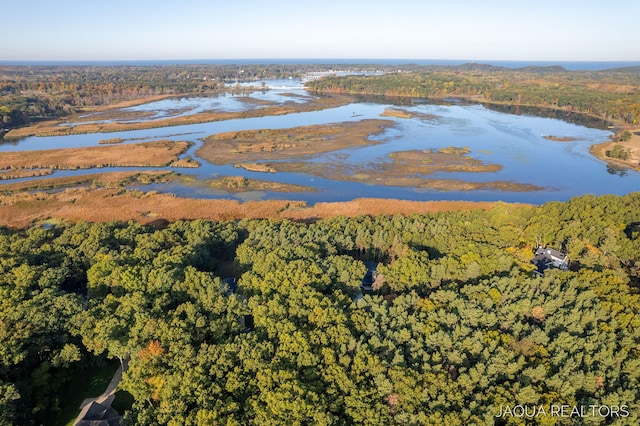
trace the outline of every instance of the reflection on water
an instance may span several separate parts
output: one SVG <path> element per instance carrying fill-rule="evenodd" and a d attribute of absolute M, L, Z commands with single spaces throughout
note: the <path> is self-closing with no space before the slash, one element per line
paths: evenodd
<path fill-rule="evenodd" d="M 368 98 L 348 105 L 332 109 L 279 116 L 250 118 L 134 131 L 54 137 L 33 137 L 0 145 L 0 151 L 13 151 L 91 146 L 97 146 L 101 139 L 121 138 L 127 144 L 157 139 L 187 140 L 195 143 L 184 155 L 194 157 L 203 137 L 221 132 L 267 128 L 281 128 L 378 118 L 390 106 L 415 113 L 414 118 L 383 117 L 395 121 L 396 125 L 374 139 L 378 142 L 369 146 L 346 149 L 297 160 L 337 166 L 377 167 L 389 161 L 389 154 L 399 151 L 418 150 L 435 150 L 452 146 L 469 148 L 471 156 L 485 163 L 502 165 L 502 170 L 490 173 L 436 173 L 427 177 L 435 179 L 456 179 L 474 182 L 502 181 L 536 185 L 545 189 L 540 191 L 516 192 L 487 190 L 477 191 L 441 191 L 408 187 L 385 186 L 383 181 L 375 185 L 332 179 L 331 175 L 315 176 L 299 173 L 268 173 L 252 172 L 230 165 L 214 166 L 198 158 L 202 165 L 199 169 L 179 169 L 175 171 L 201 179 L 230 175 L 314 187 L 317 192 L 297 193 L 255 192 L 239 194 L 204 188 L 195 188 L 176 183 L 151 185 L 144 188 L 199 198 L 274 199 L 297 199 L 312 203 L 320 201 L 342 201 L 360 197 L 388 197 L 416 200 L 496 200 L 537 203 L 553 200 L 563 200 L 586 193 L 597 194 L 625 194 L 640 189 L 640 173 L 608 165 L 589 154 L 590 145 L 607 140 L 612 133 L 597 127 L 598 123 L 565 121 L 574 118 L 560 114 L 559 118 L 539 116 L 540 111 L 520 109 L 516 111 L 461 102 L 446 102 L 438 104 L 423 100 L 407 100 L 400 103 Z M 151 113 L 150 119 L 195 113 L 214 109 L 234 111 L 260 107 L 266 102 L 304 102 L 309 96 L 296 81 L 286 80 L 264 84 L 278 89 L 253 92 L 250 101 L 237 96 L 203 97 L 168 99 L 130 108 L 131 111 Z M 93 173 L 97 170 L 57 171 L 53 176 L 77 175 Z M 559 142 L 543 138 L 550 135 L 574 140 L 567 142 Z M 124 170 L 120 168 L 102 168 L 99 172 Z M 151 170 L 165 170 L 169 168 L 151 168 Z"/>
<path fill-rule="evenodd" d="M 611 164 L 607 164 L 607 171 L 609 174 L 616 175 L 622 177 L 626 176 L 629 170 L 625 168 Z"/>

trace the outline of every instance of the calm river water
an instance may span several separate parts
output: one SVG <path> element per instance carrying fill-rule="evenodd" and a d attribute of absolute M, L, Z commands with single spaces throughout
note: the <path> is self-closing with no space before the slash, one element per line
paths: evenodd
<path fill-rule="evenodd" d="M 388 160 L 388 155 L 394 151 L 437 149 L 452 146 L 469 147 L 471 156 L 485 162 L 504 166 L 500 171 L 489 173 L 439 173 L 428 176 L 433 179 L 455 179 L 478 182 L 505 181 L 534 185 L 545 188 L 539 191 L 517 192 L 487 190 L 477 191 L 442 191 L 347 182 L 294 173 L 269 174 L 249 171 L 231 166 L 214 166 L 200 159 L 202 166 L 197 169 L 175 169 L 180 173 L 206 179 L 222 175 L 240 175 L 251 178 L 303 185 L 315 188 L 316 192 L 294 193 L 254 192 L 230 194 L 223 191 L 172 184 L 155 184 L 144 188 L 190 197 L 252 199 L 287 199 L 304 200 L 310 203 L 321 201 L 342 201 L 362 197 L 382 197 L 415 200 L 463 200 L 541 203 L 553 200 L 565 200 L 581 194 L 626 194 L 640 189 L 640 172 L 613 170 L 607 164 L 590 155 L 588 146 L 608 140 L 611 132 L 570 123 L 556 119 L 510 114 L 490 110 L 480 105 L 419 103 L 397 106 L 405 110 L 422 114 L 410 119 L 379 117 L 392 103 L 363 101 L 332 109 L 271 117 L 253 118 L 134 131 L 52 137 L 29 137 L 16 142 L 0 144 L 0 152 L 91 146 L 97 146 L 100 139 L 124 138 L 129 143 L 160 139 L 187 140 L 196 143 L 186 154 L 194 157 L 203 137 L 220 132 L 266 128 L 282 128 L 379 118 L 394 120 L 397 125 L 375 138 L 380 144 L 325 154 L 304 160 L 376 165 Z M 152 114 L 148 119 L 190 114 L 207 110 L 238 110 L 261 107 L 256 103 L 232 95 L 214 98 L 189 98 L 165 100 L 130 108 L 134 111 L 144 111 Z M 270 90 L 254 92 L 250 97 L 275 102 L 303 102 L 308 95 L 297 81 L 284 80 L 265 83 Z M 131 169 L 115 168 L 57 172 L 52 176 L 62 176 Z M 545 139 L 545 135 L 575 138 L 573 142 L 557 142 Z"/>

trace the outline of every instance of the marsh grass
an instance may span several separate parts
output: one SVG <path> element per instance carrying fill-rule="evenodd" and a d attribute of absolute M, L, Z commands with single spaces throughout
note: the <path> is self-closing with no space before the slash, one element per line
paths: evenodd
<path fill-rule="evenodd" d="M 372 145 L 379 143 L 368 138 L 371 136 L 381 134 L 385 129 L 395 124 L 389 120 L 364 120 L 356 122 L 335 123 L 323 125 L 313 125 L 282 129 L 263 129 L 220 133 L 205 138 L 202 146 L 195 155 L 216 165 L 227 164 L 255 164 L 262 161 L 279 160 L 286 158 L 294 158 L 307 157 L 352 147 Z"/>
<path fill-rule="evenodd" d="M 253 179 L 251 179 L 241 176 L 222 176 L 215 179 L 211 179 L 204 181 L 209 187 L 221 189 L 231 193 L 257 191 L 284 192 L 316 192 L 315 188 L 299 185 Z"/>
<path fill-rule="evenodd" d="M 259 218 L 286 219 L 306 221 L 329 217 L 385 214 L 389 215 L 398 214 L 406 215 L 437 211 L 487 209 L 496 204 L 492 202 L 444 201 L 428 201 L 424 202 L 386 199 L 357 199 L 347 202 L 318 203 L 310 207 L 303 201 L 273 200 L 241 202 L 234 200 L 188 199 L 166 194 L 135 191 L 114 188 L 73 188 L 53 193 L 31 193 L 21 192 L 9 195 L 0 195 L 0 224 L 15 228 L 24 228 L 48 219 L 53 219 L 72 222 L 83 221 L 97 222 L 124 221 L 132 220 L 142 223 L 149 223 L 161 220 L 169 221 L 199 219 L 212 220 L 233 220 L 247 218 L 255 219 Z"/>
<path fill-rule="evenodd" d="M 489 173 L 501 170 L 502 166 L 498 164 L 486 164 L 479 160 L 472 158 L 468 147 L 458 147 L 452 146 L 436 150 L 424 150 L 396 151 L 388 155 L 389 161 L 357 165 L 334 162 L 277 162 L 277 168 L 281 171 L 312 174 L 318 176 L 335 180 L 354 181 L 378 185 L 410 187 L 451 191 L 492 190 L 521 192 L 541 190 L 542 188 L 535 185 L 506 181 L 470 182 L 458 179 L 429 179 L 428 175 L 436 173 L 464 172 L 469 173 Z"/>
<path fill-rule="evenodd" d="M 179 176 L 172 172 L 160 171 L 152 171 L 150 172 L 115 172 L 81 175 L 83 176 L 70 176 L 10 183 L 0 185 L 0 193 L 10 195 L 20 191 L 43 191 L 76 187 L 83 186 L 93 188 L 117 188 L 132 184 L 148 184 L 160 182 L 166 182 L 177 179 Z"/>
<path fill-rule="evenodd" d="M 262 163 L 241 163 L 233 165 L 237 168 L 242 168 L 248 171 L 268 173 L 276 173 L 277 169 L 268 164 Z"/>
<path fill-rule="evenodd" d="M 174 161 L 170 164 L 171 167 L 178 168 L 197 168 L 201 166 L 201 164 L 197 161 L 190 157 L 185 157 L 185 158 Z"/>
<path fill-rule="evenodd" d="M 178 156 L 186 151 L 193 144 L 189 142 L 175 142 L 167 140 L 123 145 L 111 145 L 90 147 L 11 152 L 2 153 L 0 157 L 0 170 L 39 169 L 66 170 L 85 169 L 105 167 L 143 167 L 152 166 L 156 167 L 167 166 L 173 161 L 178 160 Z"/>
<path fill-rule="evenodd" d="M 20 170 L 10 170 L 0 171 L 0 180 L 6 180 L 19 179 L 29 177 L 38 177 L 51 175 L 54 171 L 47 169 L 42 169 L 26 170 L 22 169 Z"/>

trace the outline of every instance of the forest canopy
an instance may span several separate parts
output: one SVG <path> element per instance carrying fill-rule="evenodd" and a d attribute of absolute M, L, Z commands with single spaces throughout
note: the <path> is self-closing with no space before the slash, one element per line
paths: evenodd
<path fill-rule="evenodd" d="M 638 68 L 618 69 L 599 71 L 569 71 L 559 67 L 529 67 L 513 69 L 472 64 L 455 67 L 432 67 L 374 75 L 358 75 L 332 76 L 305 83 L 308 90 L 318 93 L 337 93 L 418 98 L 462 98 L 490 104 L 538 107 L 586 115 L 621 124 L 637 124 L 640 117 L 640 73 Z"/>
<path fill-rule="evenodd" d="M 627 406 L 628 416 L 535 419 L 536 424 L 637 424 L 640 420 L 640 298 L 640 192 L 622 196 L 585 196 L 532 208 L 499 203 L 491 209 L 414 215 L 339 217 L 304 223 L 282 220 L 244 220 L 235 222 L 181 221 L 163 225 L 142 225 L 134 222 L 74 223 L 20 230 L 0 229 L 0 424 L 41 424 L 60 411 L 69 378 L 105 359 L 129 360 L 121 387 L 132 395 L 133 403 L 123 416 L 126 424 L 328 425 L 333 424 L 525 424 L 525 419 L 514 417 L 495 418 L 503 405 Z M 537 244 L 566 252 L 571 261 L 569 270 L 552 269 L 539 276 L 531 262 Z M 373 290 L 363 290 L 363 279 L 375 269 Z"/>

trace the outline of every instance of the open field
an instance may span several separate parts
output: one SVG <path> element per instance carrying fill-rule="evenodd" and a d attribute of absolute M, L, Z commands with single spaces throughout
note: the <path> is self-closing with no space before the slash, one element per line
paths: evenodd
<path fill-rule="evenodd" d="M 124 145 L 111 145 L 91 147 L 30 151 L 7 152 L 0 154 L 0 170 L 39 169 L 85 169 L 101 167 L 129 167 L 166 166 L 178 160 L 178 156 L 186 151 L 192 144 L 188 142 L 156 141 L 143 143 Z"/>
<path fill-rule="evenodd" d="M 124 221 L 133 220 L 143 223 L 149 223 L 160 220 L 173 221 L 181 219 L 192 219 L 227 220 L 247 218 L 277 218 L 297 220 L 310 220 L 329 217 L 385 214 L 389 215 L 398 214 L 409 215 L 413 213 L 490 208 L 497 203 L 489 202 L 449 201 L 430 201 L 424 202 L 387 199 L 357 199 L 347 202 L 318 203 L 310 208 L 305 202 L 280 200 L 256 201 L 241 202 L 233 200 L 213 200 L 181 198 L 170 195 L 153 192 L 146 193 L 115 188 L 73 188 L 49 194 L 41 192 L 35 193 L 22 192 L 9 195 L 0 195 L 0 225 L 18 228 L 23 228 L 45 220 L 108 222 L 114 220 Z"/>
<path fill-rule="evenodd" d="M 307 156 L 335 151 L 346 148 L 376 144 L 368 136 L 380 134 L 387 128 L 392 126 L 394 122 L 387 120 L 363 120 L 358 122 L 349 122 L 334 124 L 305 126 L 285 129 L 264 129 L 221 133 L 205 138 L 202 146 L 195 155 L 214 164 L 242 164 Z"/>
<path fill-rule="evenodd" d="M 63 136 L 63 135 L 126 131 L 184 125 L 235 119 L 283 115 L 332 108 L 347 104 L 353 100 L 349 96 L 332 96 L 320 98 L 310 98 L 309 102 L 304 103 L 288 102 L 284 104 L 271 103 L 261 108 L 230 112 L 220 111 L 208 111 L 194 114 L 163 119 L 134 122 L 118 122 L 117 120 L 130 119 L 129 112 L 119 111 L 123 104 L 119 104 L 109 109 L 109 116 L 112 122 L 96 123 L 82 123 L 89 118 L 76 119 L 56 120 L 42 122 L 26 127 L 11 130 L 4 136 L 6 140 L 23 138 L 30 136 Z M 107 114 L 104 109 L 102 115 Z M 95 120 L 96 116 L 91 119 Z"/>

